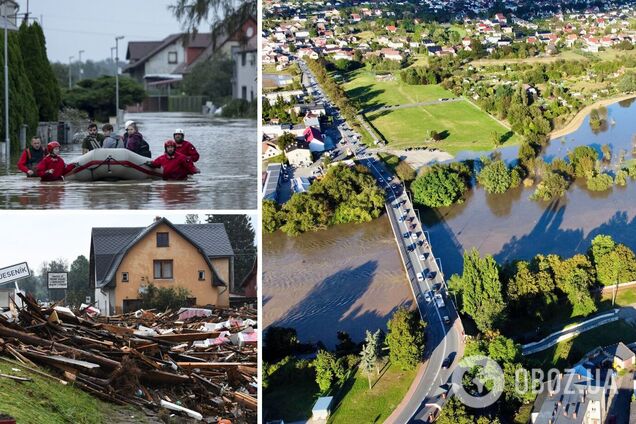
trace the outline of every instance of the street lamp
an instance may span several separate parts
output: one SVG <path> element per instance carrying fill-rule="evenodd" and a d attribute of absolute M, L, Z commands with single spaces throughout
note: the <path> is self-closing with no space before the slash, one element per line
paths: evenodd
<path fill-rule="evenodd" d="M 118 54 L 118 41 L 124 38 L 124 36 L 119 36 L 115 37 L 116 42 L 115 51 L 115 59 L 116 75 L 115 73 L 116 81 L 116 125 L 118 128 L 119 120 L 119 85 L 118 76 L 119 72 L 118 61 L 119 61 Z"/>
<path fill-rule="evenodd" d="M 83 50 L 79 50 L 79 79 L 77 80 L 81 80 L 82 78 L 83 69 L 82 68 L 82 53 L 86 52 Z"/>
<path fill-rule="evenodd" d="M 69 56 L 69 68 L 68 73 L 69 85 L 69 89 L 73 88 L 72 87 L 72 78 L 71 74 L 72 68 L 72 61 L 74 57 L 75 56 Z"/>

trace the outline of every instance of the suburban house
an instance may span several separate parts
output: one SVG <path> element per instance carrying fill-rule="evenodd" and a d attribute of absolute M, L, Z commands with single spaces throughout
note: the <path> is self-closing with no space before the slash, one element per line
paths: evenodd
<path fill-rule="evenodd" d="M 294 145 L 288 146 L 285 153 L 287 159 L 290 165 L 297 167 L 302 166 L 308 166 L 313 163 L 313 159 L 311 151 L 309 149 L 309 144 L 303 141 L 299 141 Z"/>
<path fill-rule="evenodd" d="M 274 143 L 270 141 L 266 141 L 262 142 L 262 160 L 266 160 L 276 156 L 280 155 L 282 152 L 278 146 Z"/>
<path fill-rule="evenodd" d="M 605 347 L 603 350 L 609 357 L 612 361 L 613 367 L 617 369 L 628 369 L 633 368 L 636 363 L 636 354 L 631 350 L 623 343 L 619 341 L 619 343 Z"/>
<path fill-rule="evenodd" d="M 246 100 L 251 102 L 255 100 L 257 89 L 257 35 L 256 21 L 252 19 L 248 19 L 234 37 L 241 43 L 232 50 L 232 56 L 234 60 L 234 69 L 232 81 L 232 94 L 233 98 Z M 228 40 L 226 44 L 234 40 Z"/>
<path fill-rule="evenodd" d="M 317 128 L 311 127 L 307 127 L 304 132 L 305 141 L 308 143 L 309 150 L 312 152 L 323 152 L 325 149 L 325 144 L 323 140 L 321 132 Z"/>
<path fill-rule="evenodd" d="M 89 266 L 89 287 L 95 290 L 95 302 L 104 315 L 118 314 L 136 310 L 141 307 L 141 295 L 151 283 L 157 287 L 183 287 L 190 292 L 192 305 L 206 305 L 229 306 L 229 290 L 233 285 L 233 271 L 234 255 L 224 224 L 173 224 L 165 218 L 157 218 L 149 227 L 109 227 L 92 229 Z"/>
<path fill-rule="evenodd" d="M 132 41 L 128 43 L 126 58 L 130 63 L 121 71 L 141 83 L 147 88 L 149 83 L 164 81 L 178 81 L 182 79 L 182 74 L 179 70 L 193 63 L 212 42 L 211 33 L 199 33 L 192 39 L 186 34 L 178 33 L 170 35 L 161 41 Z"/>

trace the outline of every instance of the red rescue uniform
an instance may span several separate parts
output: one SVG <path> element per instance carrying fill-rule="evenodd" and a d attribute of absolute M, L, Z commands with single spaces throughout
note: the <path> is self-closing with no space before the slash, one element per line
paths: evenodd
<path fill-rule="evenodd" d="M 167 180 L 183 180 L 187 179 L 188 175 L 197 173 L 198 169 L 194 165 L 190 158 L 176 151 L 173 156 L 170 156 L 166 153 L 151 162 L 153 167 L 163 167 L 163 178 Z"/>
<path fill-rule="evenodd" d="M 72 170 L 75 166 L 74 164 L 70 164 L 66 165 L 63 159 L 59 156 L 53 156 L 49 154 L 38 164 L 37 171 L 37 175 L 41 177 L 41 181 L 56 181 L 63 180 L 63 176 Z M 45 171 L 52 169 L 53 171 L 52 173 L 48 173 Z"/>
<path fill-rule="evenodd" d="M 17 164 L 19 170 L 26 173 L 30 170 L 35 172 L 38 165 L 46 155 L 46 150 L 43 148 L 36 150 L 31 147 L 27 147 L 22 153 Z"/>
<path fill-rule="evenodd" d="M 177 152 L 189 157 L 193 162 L 197 162 L 200 156 L 197 150 L 191 142 L 184 140 L 180 143 L 177 142 L 176 147 Z"/>

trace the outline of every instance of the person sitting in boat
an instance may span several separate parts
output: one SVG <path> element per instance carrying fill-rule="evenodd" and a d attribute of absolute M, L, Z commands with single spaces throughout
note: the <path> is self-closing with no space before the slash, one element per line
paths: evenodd
<path fill-rule="evenodd" d="M 192 143 L 184 139 L 184 129 L 175 129 L 173 136 L 177 146 L 176 151 L 189 157 L 193 162 L 197 162 L 200 156 L 197 150 Z"/>
<path fill-rule="evenodd" d="M 63 180 L 64 175 L 65 175 L 77 166 L 77 164 L 73 163 L 66 165 L 63 159 L 59 155 L 60 145 L 57 141 L 53 141 L 47 144 L 47 150 L 49 154 L 37 165 L 37 173 L 40 177 L 42 181 L 56 181 Z"/>
<path fill-rule="evenodd" d="M 128 133 L 127 129 L 131 124 L 135 123 L 135 122 L 131 120 L 127 120 L 124 126 L 124 132 L 122 138 L 124 144 L 124 148 L 126 146 L 128 137 Z"/>
<path fill-rule="evenodd" d="M 165 154 L 155 159 L 156 160 L 146 162 L 146 165 L 154 168 L 163 167 L 163 178 L 167 180 L 186 180 L 188 175 L 195 174 L 200 172 L 195 166 L 190 158 L 176 151 L 177 143 L 173 140 L 167 140 L 164 144 Z"/>
<path fill-rule="evenodd" d="M 138 131 L 137 123 L 131 122 L 126 128 L 127 133 L 127 137 L 125 140 L 125 147 L 133 152 L 146 157 L 150 158 L 151 154 L 148 143 L 143 139 L 143 135 Z"/>
<path fill-rule="evenodd" d="M 82 145 L 82 153 L 84 154 L 92 150 L 97 149 L 102 147 L 102 143 L 104 138 L 103 135 L 98 133 L 97 124 L 91 122 L 88 126 L 88 135 L 84 139 Z"/>
<path fill-rule="evenodd" d="M 19 170 L 25 173 L 29 177 L 37 177 L 36 169 L 38 165 L 46 155 L 46 151 L 42 144 L 41 140 L 39 136 L 34 136 L 31 140 L 31 146 L 26 148 L 21 155 L 17 165 Z"/>
<path fill-rule="evenodd" d="M 113 126 L 110 124 L 105 124 L 102 128 L 103 136 L 104 134 L 104 139 L 102 145 L 103 148 L 124 148 L 124 144 L 122 139 L 117 135 L 113 134 Z"/>

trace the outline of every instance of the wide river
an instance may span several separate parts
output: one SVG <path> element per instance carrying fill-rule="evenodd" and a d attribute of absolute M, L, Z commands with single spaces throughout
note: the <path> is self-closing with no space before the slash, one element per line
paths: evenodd
<path fill-rule="evenodd" d="M 264 236 L 263 316 L 265 328 L 269 325 L 296 327 L 301 341 L 322 341 L 332 347 L 337 341 L 335 335 L 338 330 L 348 331 L 356 342 L 363 339 L 365 329 L 386 328 L 386 321 L 396 306 L 410 302 L 411 295 L 387 219 L 383 217 L 371 223 L 360 225 L 338 226 L 327 230 L 291 238 L 279 233 Z M 564 198 L 548 203 L 528 200 L 535 188 L 520 188 L 501 195 L 489 195 L 479 187 L 472 188 L 463 204 L 437 210 L 421 209 L 423 225 L 428 230 L 435 254 L 440 257 L 447 276 L 462 270 L 463 251 L 476 246 L 482 254 L 491 253 L 500 262 L 520 258 L 530 258 L 539 253 L 554 253 L 566 256 L 587 251 L 592 238 L 598 234 L 606 234 L 636 250 L 636 181 L 630 180 L 627 186 L 600 193 L 589 192 L 581 183 L 574 184 Z M 553 140 L 543 155 L 546 161 L 563 156 L 576 145 L 589 145 L 600 151 L 602 144 L 609 144 L 613 152 L 613 165 L 623 149 L 626 161 L 632 159 L 636 132 L 636 103 L 628 101 L 608 107 L 608 125 L 602 132 L 593 133 L 587 118 L 578 130 L 562 139 Z M 517 148 L 502 149 L 502 157 L 515 158 Z M 466 153 L 459 157 L 480 157 L 483 153 Z"/>
<path fill-rule="evenodd" d="M 16 169 L 17 156 L 7 174 L 5 167 L 0 167 L 0 208 L 9 209 L 234 209 L 256 209 L 258 198 L 256 120 L 234 120 L 208 117 L 204 115 L 191 113 L 144 113 L 139 114 L 126 114 L 125 120 L 132 119 L 139 123 L 140 131 L 150 146 L 153 158 L 163 154 L 163 143 L 171 137 L 175 128 L 183 128 L 187 139 L 195 145 L 201 157 L 196 166 L 202 171 L 185 182 L 148 181 L 142 182 L 64 182 L 42 183 L 36 178 L 27 178 Z M 61 154 L 67 163 L 72 162 L 81 155 L 81 144 L 63 145 Z"/>

